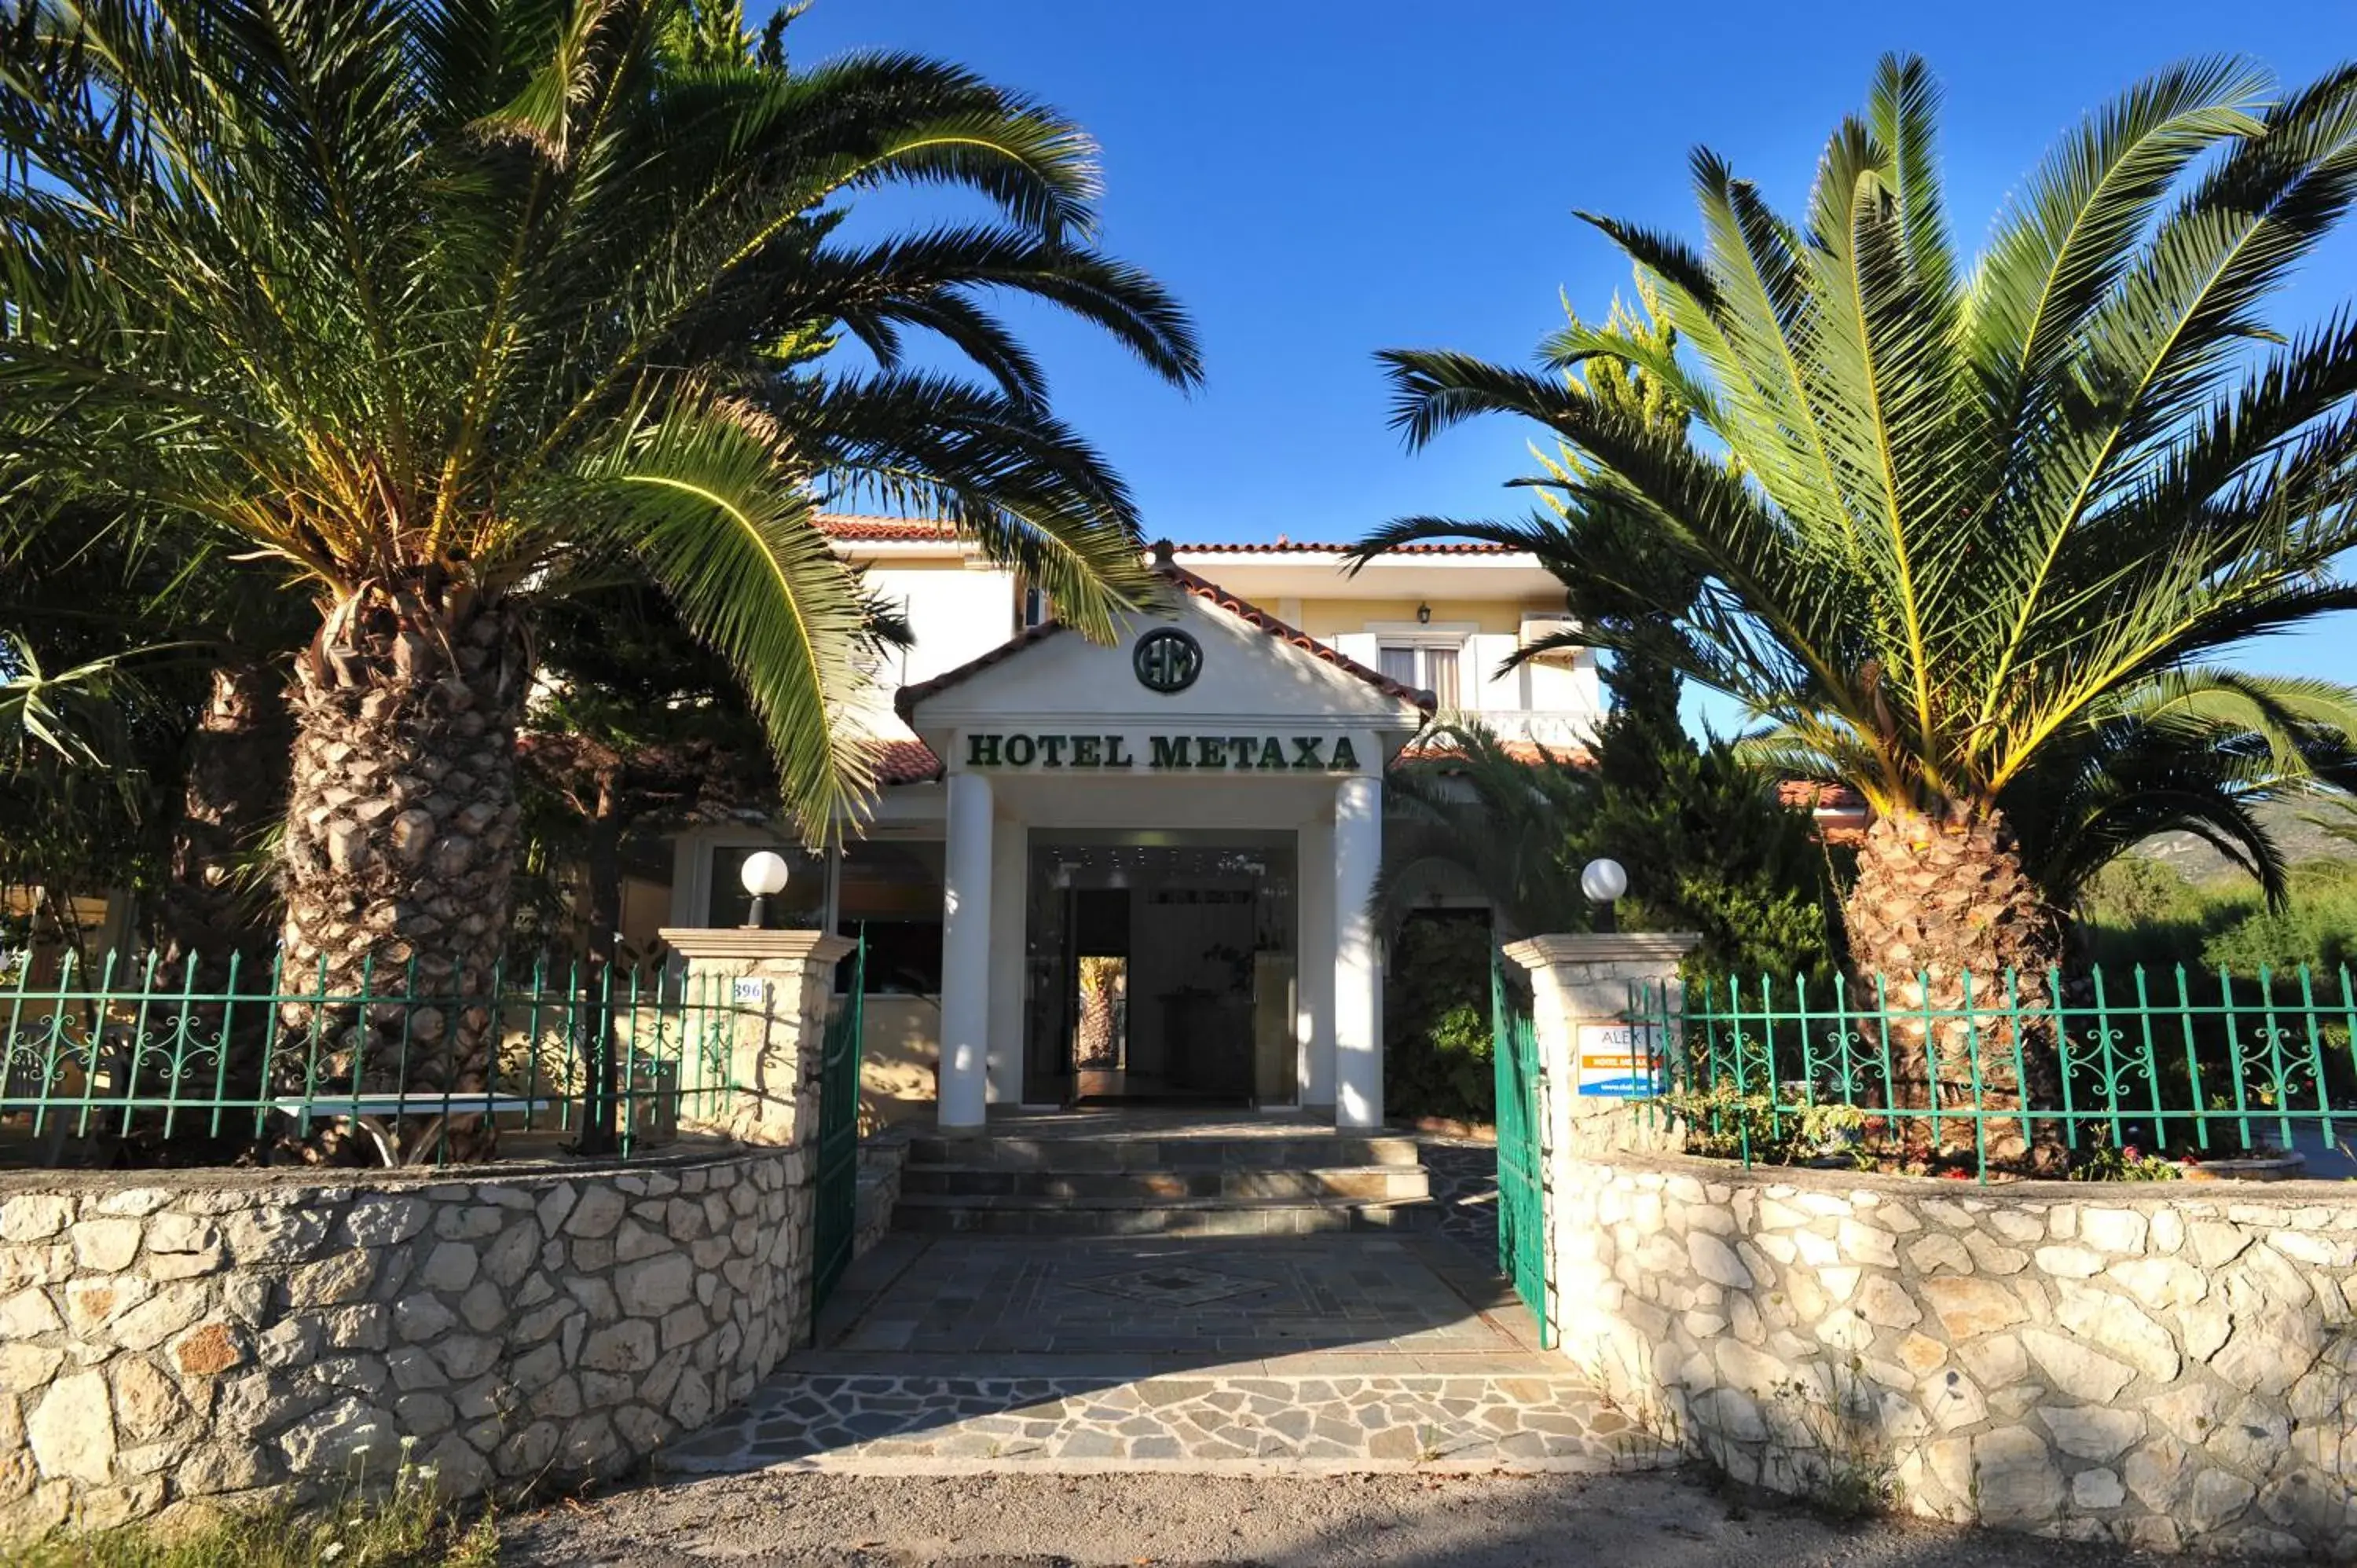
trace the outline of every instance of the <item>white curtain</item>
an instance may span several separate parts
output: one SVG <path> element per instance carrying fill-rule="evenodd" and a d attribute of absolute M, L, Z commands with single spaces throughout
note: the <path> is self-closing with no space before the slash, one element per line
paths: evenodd
<path fill-rule="evenodd" d="M 1444 712 L 1456 710 L 1459 707 L 1458 686 L 1459 652 L 1456 648 L 1431 647 L 1425 650 L 1426 677 L 1423 684 L 1434 693 L 1438 709 Z"/>

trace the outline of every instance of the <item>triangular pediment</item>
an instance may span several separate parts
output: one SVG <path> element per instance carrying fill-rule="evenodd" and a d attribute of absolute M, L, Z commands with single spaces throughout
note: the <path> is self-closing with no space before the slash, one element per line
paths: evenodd
<path fill-rule="evenodd" d="M 1140 728 L 1372 730 L 1406 738 L 1425 722 L 1418 695 L 1205 584 L 1181 593 L 1165 614 L 1128 616 L 1111 643 L 1095 643 L 1070 630 L 1041 628 L 971 663 L 903 693 L 899 710 L 914 730 L 930 740 L 979 725 L 1129 730 Z"/>

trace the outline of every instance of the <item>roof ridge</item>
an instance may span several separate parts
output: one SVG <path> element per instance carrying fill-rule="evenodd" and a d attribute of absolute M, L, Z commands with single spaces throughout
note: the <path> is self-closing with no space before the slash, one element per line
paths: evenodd
<path fill-rule="evenodd" d="M 1160 574 L 1177 582 L 1190 594 L 1213 604 L 1254 626 L 1371 684 L 1387 695 L 1411 703 L 1428 718 L 1437 707 L 1437 697 L 1431 691 L 1410 687 L 1342 653 L 1339 649 L 1296 628 L 1248 600 L 1184 567 L 1166 561 L 1156 567 Z"/>
<path fill-rule="evenodd" d="M 1181 566 L 1163 561 L 1154 570 L 1189 595 L 1209 602 L 1260 630 L 1298 649 L 1398 701 L 1409 703 L 1428 718 L 1437 705 L 1435 694 L 1387 677 L 1214 583 Z M 942 691 L 957 685 L 1064 628 L 1061 621 L 1051 619 L 1025 630 L 978 657 L 923 682 L 901 687 L 895 698 L 894 709 L 904 723 L 910 723 L 913 707 Z"/>

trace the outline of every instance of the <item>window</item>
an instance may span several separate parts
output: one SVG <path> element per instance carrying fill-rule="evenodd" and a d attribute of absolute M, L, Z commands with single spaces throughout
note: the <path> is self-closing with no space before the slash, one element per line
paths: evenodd
<path fill-rule="evenodd" d="M 938 995 L 941 983 L 944 845 L 939 841 L 899 843 L 873 840 L 846 847 L 841 864 L 838 888 L 838 934 L 856 939 L 864 933 L 867 945 L 865 993 L 868 994 Z M 835 989 L 840 993 L 849 987 L 850 960 L 838 969 Z"/>
<path fill-rule="evenodd" d="M 1379 671 L 1385 677 L 1414 688 L 1433 692 L 1439 710 L 1454 710 L 1459 707 L 1459 643 L 1386 642 L 1379 647 Z"/>
<path fill-rule="evenodd" d="M 784 856 L 789 865 L 789 880 L 783 891 L 764 900 L 762 927 L 769 929 L 822 929 L 826 901 L 826 867 L 822 858 L 799 846 L 784 843 L 767 845 L 758 843 L 719 846 L 712 850 L 705 924 L 716 928 L 735 928 L 748 924 L 751 897 L 744 891 L 740 874 L 747 857 L 763 848 L 770 848 Z"/>
<path fill-rule="evenodd" d="M 1028 631 L 1044 624 L 1053 618 L 1053 607 L 1049 596 L 1045 589 L 1028 583 L 1018 582 L 1017 601 L 1017 632 Z"/>

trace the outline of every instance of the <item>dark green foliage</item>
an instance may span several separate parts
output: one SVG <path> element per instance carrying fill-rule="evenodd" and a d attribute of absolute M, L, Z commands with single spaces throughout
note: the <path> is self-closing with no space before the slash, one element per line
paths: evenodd
<path fill-rule="evenodd" d="M 1491 944 L 1489 922 L 1481 911 L 1426 911 L 1407 916 L 1392 939 L 1385 971 L 1385 1105 L 1394 1115 L 1436 1117 L 1484 1124 L 1495 1119 L 1495 1088 L 1490 999 Z"/>
<path fill-rule="evenodd" d="M 1200 357 L 1186 314 L 1150 276 L 1094 248 L 1099 183 L 1092 145 L 1068 118 L 948 62 L 875 52 L 788 70 L 776 27 L 758 42 L 727 0 L 651 0 L 566 9 L 515 0 L 279 5 L 216 0 L 182 14 L 147 0 L 16 4 L 0 15 L 0 496 L 32 481 L 108 525 L 160 527 L 270 564 L 272 583 L 328 613 L 320 653 L 428 590 L 468 613 L 515 598 L 520 614 L 621 565 L 661 584 L 686 626 L 727 660 L 763 723 L 785 793 L 809 837 L 839 835 L 868 801 L 873 771 L 843 713 L 858 697 L 866 593 L 816 522 L 824 507 L 876 504 L 939 517 L 1053 594 L 1062 621 L 1096 636 L 1157 585 L 1142 562 L 1135 501 L 1100 454 L 1050 410 L 1043 368 L 1000 306 L 1040 305 L 1101 329 L 1173 384 L 1197 384 Z M 842 235 L 852 205 L 881 188 L 948 188 L 978 199 L 968 221 L 870 226 L 856 244 Z M 972 373 L 918 371 L 909 361 L 922 340 L 942 340 Z M 856 338 L 871 368 L 823 360 L 825 344 Z"/>
<path fill-rule="evenodd" d="M 1622 705 L 1598 731 L 1588 814 L 1574 836 L 1577 861 L 1609 855 L 1628 869 L 1631 888 L 1618 913 L 1625 929 L 1696 931 L 1703 938 L 1692 961 L 1708 972 L 1786 975 L 1827 970 L 1835 960 L 1834 867 L 1806 813 L 1780 802 L 1770 776 L 1744 761 L 1726 741 L 1697 745 L 1676 722 L 1674 703 L 1665 713 L 1652 705 Z"/>
<path fill-rule="evenodd" d="M 1592 857 L 1609 856 L 1628 869 L 1631 889 L 1617 911 L 1623 929 L 1695 930 L 1703 939 L 1695 961 L 1715 972 L 1792 974 L 1824 970 L 1835 958 L 1830 918 L 1835 867 L 1804 813 L 1779 802 L 1771 778 L 1746 762 L 1724 741 L 1698 745 L 1672 719 L 1624 708 L 1600 727 L 1590 765 L 1562 758 L 1523 759 L 1478 725 L 1446 725 L 1427 738 L 1441 753 L 1394 770 L 1391 791 L 1400 809 L 1398 865 L 1436 859 L 1459 866 L 1495 904 L 1508 936 L 1588 930 L 1594 912 L 1578 886 L 1580 870 Z M 1405 912 L 1405 878 L 1394 878 L 1382 890 L 1394 918 Z"/>
<path fill-rule="evenodd" d="M 1566 444 L 1555 458 L 1536 454 L 1550 478 L 1529 481 L 1557 516 L 1609 541 L 1619 558 L 1642 561 L 1643 595 L 1590 570 L 1579 553 L 1547 549 L 1548 525 L 1506 530 L 1498 540 L 1531 549 L 1560 582 L 1579 628 L 1523 650 L 1517 658 L 1569 653 L 1593 642 L 1617 649 L 1603 671 L 1613 710 L 1594 740 L 1592 767 L 1564 756 L 1511 752 L 1477 725 L 1446 725 L 1430 738 L 1440 757 L 1394 774 L 1409 819 L 1404 866 L 1421 855 L 1457 864 L 1492 901 L 1513 935 L 1587 930 L 1593 910 L 1579 888 L 1581 868 L 1597 856 L 1620 861 L 1631 881 L 1619 916 L 1627 928 L 1701 933 L 1697 961 L 1717 972 L 1795 973 L 1830 961 L 1831 870 L 1804 815 L 1778 802 L 1773 779 L 1717 739 L 1698 746 L 1679 721 L 1684 682 L 1677 662 L 1646 644 L 1657 601 L 1690 604 L 1706 584 L 1684 553 L 1648 533 L 1619 508 L 1562 499 L 1594 473 L 1579 452 Z M 1608 321 L 1592 328 L 1573 316 L 1567 329 L 1594 349 L 1562 381 L 1566 398 L 1665 437 L 1682 435 L 1691 414 L 1679 383 L 1655 371 L 1674 354 L 1678 334 L 1660 315 L 1657 293 L 1641 271 L 1637 281 L 1642 314 L 1616 300 Z"/>
<path fill-rule="evenodd" d="M 2255 977 L 2262 968 L 2282 975 L 2306 963 L 2322 978 L 2357 961 L 2357 860 L 2322 860 L 2296 865 L 2287 873 L 2286 900 L 2273 908 L 2257 887 L 2240 876 L 2195 886 L 2154 862 L 2127 856 L 2095 878 L 2083 909 L 2082 938 L 2087 955 L 2112 970 L 2141 964 L 2163 972 L 2182 964 L 2198 971 L 2226 970 L 2236 976 Z"/>
<path fill-rule="evenodd" d="M 2351 785 L 2357 693 L 2335 682 L 2255 677 L 2234 667 L 2255 639 L 2357 604 L 2342 568 L 2357 541 L 2349 479 L 2357 453 L 2357 316 L 2342 307 L 2303 333 L 2279 318 L 2285 286 L 2357 202 L 2357 65 L 2285 85 L 2243 59 L 2198 59 L 2153 73 L 2067 134 L 2007 203 L 1976 260 L 1959 256 L 1941 194 L 1937 85 L 1921 59 L 1892 55 L 1878 65 L 1866 104 L 1828 139 L 1804 212 L 1781 214 L 1716 154 L 1694 155 L 1700 239 L 1591 217 L 1652 281 L 1663 333 L 1569 323 L 1525 370 L 1438 349 L 1387 350 L 1396 425 L 1415 446 L 1469 419 L 1503 413 L 1537 424 L 1567 455 L 1538 486 L 1553 510 L 1514 521 L 1405 517 L 1361 542 L 1364 556 L 1428 539 L 1469 538 L 1513 545 L 1630 602 L 1566 635 L 1674 670 L 1770 721 L 1779 767 L 1853 786 L 1881 816 L 2010 823 L 2020 867 L 2048 900 L 2003 922 L 1944 912 L 1950 894 L 1927 877 L 1924 908 L 1853 922 L 1861 962 L 1985 967 L 2014 934 L 2032 949 L 2085 877 L 2142 838 L 2174 827 L 2200 835 L 2267 880 L 2279 857 L 2255 809 L 2284 795 Z M 1650 377 L 1685 417 L 1666 423 L 1563 374 L 1600 359 Z M 2015 854 L 1995 834 L 1963 875 L 1977 880 Z"/>

